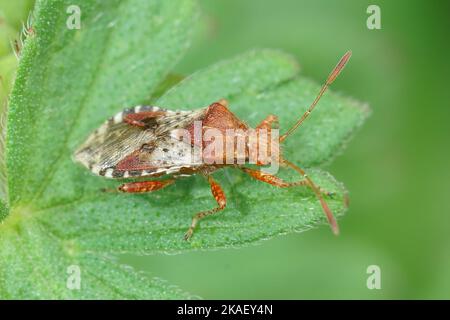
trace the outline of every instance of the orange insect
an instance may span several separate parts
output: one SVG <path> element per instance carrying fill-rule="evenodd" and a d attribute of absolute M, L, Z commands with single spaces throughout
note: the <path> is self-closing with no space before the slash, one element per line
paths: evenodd
<path fill-rule="evenodd" d="M 84 144 L 75 153 L 75 160 L 81 163 L 97 175 L 114 179 L 169 176 L 165 179 L 130 182 L 119 185 L 118 191 L 126 193 L 135 193 L 152 192 L 166 187 L 174 183 L 178 178 L 195 174 L 200 174 L 206 177 L 217 204 L 215 208 L 195 214 L 185 237 L 186 241 L 191 237 L 199 220 L 224 209 L 226 205 L 226 197 L 221 187 L 212 177 L 213 172 L 225 166 L 230 166 L 241 170 L 257 180 L 282 188 L 297 186 L 306 186 L 311 188 L 319 200 L 333 232 L 337 235 L 339 231 L 337 222 L 323 197 L 324 191 L 311 180 L 304 170 L 284 158 L 278 152 L 278 146 L 299 127 L 310 114 L 324 93 L 337 77 L 350 58 L 350 51 L 344 55 L 328 77 L 317 96 L 308 109 L 301 117 L 287 132 L 280 136 L 276 134 L 277 115 L 269 115 L 254 129 L 248 126 L 230 111 L 226 100 L 221 100 L 203 108 L 186 111 L 174 111 L 152 106 L 138 106 L 122 111 L 111 118 L 91 134 Z M 287 182 L 272 174 L 245 166 L 252 158 L 258 167 L 276 163 L 291 168 L 304 178 L 295 182 Z M 232 152 L 216 147 L 227 143 L 216 140 L 221 136 L 231 140 Z M 214 139 L 206 139 L 213 130 L 215 134 Z M 273 150 L 262 156 L 259 150 Z"/>

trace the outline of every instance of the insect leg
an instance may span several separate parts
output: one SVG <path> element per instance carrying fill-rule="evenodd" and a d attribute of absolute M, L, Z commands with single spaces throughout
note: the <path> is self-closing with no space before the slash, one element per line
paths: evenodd
<path fill-rule="evenodd" d="M 273 124 L 275 124 L 276 128 L 278 125 L 278 117 L 275 115 L 270 114 L 255 128 L 258 129 L 271 129 Z"/>
<path fill-rule="evenodd" d="M 118 190 L 125 193 L 139 193 L 150 192 L 154 191 L 159 190 L 171 184 L 176 180 L 172 179 L 168 179 L 166 180 L 157 180 L 147 181 L 131 182 L 123 184 L 118 187 Z"/>
<path fill-rule="evenodd" d="M 198 213 L 193 217 L 191 225 L 186 233 L 184 237 L 185 240 L 189 240 L 192 235 L 195 228 L 199 220 L 207 216 L 215 213 L 224 209 L 226 205 L 226 198 L 224 193 L 222 189 L 218 183 L 213 179 L 211 175 L 208 175 L 208 181 L 210 185 L 212 194 L 217 202 L 218 206 L 210 210 Z"/>
<path fill-rule="evenodd" d="M 339 235 L 339 228 L 336 220 L 333 214 L 325 201 L 322 196 L 320 188 L 312 181 L 303 169 L 288 161 L 282 158 L 281 163 L 294 170 L 304 177 L 304 179 L 308 181 L 308 184 L 314 192 L 319 200 L 332 230 L 335 235 Z"/>
<path fill-rule="evenodd" d="M 260 181 L 273 185 L 277 187 L 284 188 L 299 186 L 310 186 L 309 180 L 304 179 L 297 181 L 292 182 L 288 182 L 278 177 L 273 175 L 267 174 L 259 170 L 250 169 L 250 168 L 241 167 L 241 170 L 248 174 L 252 177 Z M 318 187 L 321 193 L 332 197 L 333 193 L 327 191 L 320 187 Z"/>

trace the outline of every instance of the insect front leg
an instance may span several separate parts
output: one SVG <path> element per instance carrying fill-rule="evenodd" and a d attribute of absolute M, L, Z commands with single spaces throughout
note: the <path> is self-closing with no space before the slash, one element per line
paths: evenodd
<path fill-rule="evenodd" d="M 173 179 L 168 179 L 166 180 L 157 180 L 147 181 L 131 182 L 123 184 L 118 187 L 118 190 L 125 193 L 141 193 L 150 192 L 154 191 L 159 190 L 175 182 L 175 180 Z"/>
<path fill-rule="evenodd" d="M 220 185 L 213 179 L 211 175 L 208 175 L 208 181 L 210 185 L 212 194 L 217 202 L 218 206 L 210 210 L 198 213 L 193 217 L 191 225 L 186 233 L 184 237 L 185 240 L 189 240 L 192 235 L 195 228 L 198 222 L 205 217 L 213 214 L 224 209 L 226 205 L 226 198 L 224 193 Z"/>

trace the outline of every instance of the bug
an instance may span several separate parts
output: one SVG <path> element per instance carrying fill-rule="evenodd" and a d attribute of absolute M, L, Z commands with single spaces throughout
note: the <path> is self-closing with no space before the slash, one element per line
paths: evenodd
<path fill-rule="evenodd" d="M 321 205 L 334 234 L 339 234 L 337 221 L 324 199 L 325 191 L 315 184 L 302 168 L 285 159 L 279 154 L 274 158 L 266 156 L 256 157 L 256 166 L 262 166 L 274 162 L 296 171 L 303 178 L 294 182 L 287 182 L 273 174 L 247 167 L 245 163 L 254 155 L 251 151 L 247 132 L 255 133 L 258 138 L 265 132 L 266 139 L 256 139 L 257 150 L 271 146 L 275 140 L 267 138 L 274 134 L 279 120 L 276 115 L 268 115 L 256 128 L 252 129 L 229 110 L 227 101 L 222 99 L 206 107 L 187 111 L 174 111 L 153 106 L 137 106 L 120 112 L 108 120 L 90 135 L 86 141 L 75 151 L 74 158 L 97 175 L 112 179 L 131 178 L 153 178 L 166 176 L 162 179 L 140 180 L 121 184 L 116 190 L 125 193 L 140 193 L 157 191 L 174 183 L 178 178 L 195 174 L 200 174 L 206 177 L 217 204 L 214 208 L 195 214 L 184 237 L 185 241 L 191 237 L 199 221 L 205 217 L 225 209 L 226 205 L 226 197 L 219 183 L 212 177 L 212 173 L 226 165 L 239 169 L 253 178 L 280 188 L 303 186 L 311 188 Z M 232 145 L 236 146 L 235 138 L 245 137 L 242 158 L 244 163 L 238 161 L 236 152 L 231 153 L 231 163 L 219 161 L 225 159 L 225 152 L 216 152 L 206 157 L 191 157 L 198 149 L 205 150 L 211 145 L 212 141 L 198 140 L 195 135 L 197 129 L 204 133 L 208 130 L 213 130 L 217 133 L 228 133 L 232 130 Z M 277 137 L 275 142 L 282 143 L 308 118 L 324 93 L 337 77 L 351 57 L 351 51 L 348 51 L 339 61 L 328 77 L 314 100 L 307 110 L 285 134 Z M 187 139 L 182 139 L 175 133 L 187 133 Z"/>

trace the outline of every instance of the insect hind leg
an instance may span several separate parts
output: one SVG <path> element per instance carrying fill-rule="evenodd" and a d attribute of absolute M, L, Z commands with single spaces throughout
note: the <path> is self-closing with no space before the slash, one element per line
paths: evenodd
<path fill-rule="evenodd" d="M 207 216 L 211 215 L 219 211 L 223 210 L 226 206 L 226 198 L 224 193 L 220 185 L 213 179 L 209 174 L 207 178 L 210 185 L 212 194 L 217 202 L 218 206 L 210 210 L 200 212 L 194 215 L 192 219 L 191 225 L 186 233 L 185 232 L 184 239 L 189 240 L 192 236 L 195 228 L 200 220 Z"/>

